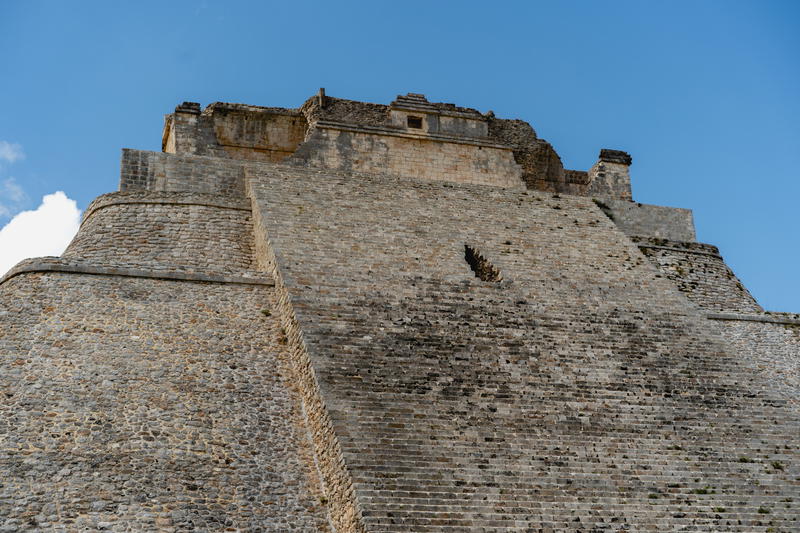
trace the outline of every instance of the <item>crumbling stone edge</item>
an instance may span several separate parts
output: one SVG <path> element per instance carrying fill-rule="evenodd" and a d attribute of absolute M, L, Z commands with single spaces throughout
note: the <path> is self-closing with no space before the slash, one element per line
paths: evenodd
<path fill-rule="evenodd" d="M 709 252 L 698 250 L 692 250 L 683 248 L 679 248 L 664 246 L 653 245 L 636 242 L 636 244 L 639 248 L 643 248 L 665 250 L 688 254 L 703 255 L 709 256 L 717 258 L 722 259 L 721 255 L 717 253 Z"/>
<path fill-rule="evenodd" d="M 136 191 L 114 192 L 101 195 L 91 202 L 83 214 L 81 225 L 97 211 L 110 206 L 127 204 L 142 205 L 192 205 L 225 209 L 247 211 L 251 209 L 248 200 L 241 198 L 221 198 L 217 195 L 198 193 L 170 192 L 157 192 L 134 190 Z"/>
<path fill-rule="evenodd" d="M 253 227 L 255 239 L 255 254 L 259 269 L 270 273 L 275 281 L 276 305 L 295 381 L 299 386 L 302 402 L 301 408 L 308 430 L 308 437 L 314 451 L 314 458 L 322 483 L 322 492 L 326 501 L 331 527 L 338 533 L 366 533 L 361 510 L 357 501 L 353 481 L 346 467 L 342 450 L 335 433 L 332 421 L 323 400 L 319 385 L 315 375 L 305 341 L 291 302 L 291 298 L 278 270 L 276 257 L 260 210 L 254 204 L 253 215 Z M 256 198 L 251 179 L 246 179 L 247 194 L 252 198 Z"/>
<path fill-rule="evenodd" d="M 21 274 L 43 272 L 55 272 L 79 274 L 128 277 L 178 281 L 205 282 L 270 286 L 275 286 L 274 280 L 269 276 L 251 277 L 210 274 L 197 272 L 157 271 L 131 268 L 115 267 L 104 267 L 95 265 L 67 263 L 53 260 L 59 258 L 38 258 L 21 262 L 14 267 L 0 279 L 0 285 Z"/>
<path fill-rule="evenodd" d="M 324 120 L 320 120 L 315 124 L 319 127 L 354 133 L 372 134 L 377 133 L 390 136 L 412 139 L 427 141 L 442 141 L 451 143 L 485 147 L 511 151 L 512 150 L 509 146 L 478 137 L 456 136 L 438 133 L 431 133 L 419 134 L 402 130 L 396 130 L 390 127 L 381 127 L 365 125 L 359 125 L 347 123 Z"/>
<path fill-rule="evenodd" d="M 786 316 L 782 316 L 779 314 L 763 314 L 765 315 L 755 314 L 727 313 L 709 313 L 706 317 L 713 320 L 736 321 L 746 321 L 781 324 L 794 325 L 800 325 L 800 315 Z"/>

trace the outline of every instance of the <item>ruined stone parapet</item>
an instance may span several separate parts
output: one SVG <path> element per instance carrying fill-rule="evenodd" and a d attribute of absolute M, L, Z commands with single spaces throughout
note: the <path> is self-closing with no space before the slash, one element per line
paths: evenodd
<path fill-rule="evenodd" d="M 187 102 L 176 108 L 174 113 L 166 116 L 162 140 L 163 152 L 187 155 L 198 155 L 278 162 L 292 154 L 303 140 L 308 128 L 304 115 L 297 110 L 215 102 L 200 113 L 199 104 Z"/>
<path fill-rule="evenodd" d="M 613 199 L 632 200 L 631 183 L 629 169 L 632 162 L 631 156 L 625 152 L 617 150 L 602 149 L 597 163 L 589 171 L 589 185 L 587 191 L 587 195 Z"/>
<path fill-rule="evenodd" d="M 277 162 L 337 170 L 387 174 L 412 178 L 483 184 L 515 188 L 525 187 L 561 193 L 586 195 L 588 179 L 575 179 L 576 171 L 566 172 L 558 155 L 550 144 L 538 138 L 532 127 L 524 121 L 496 118 L 493 112 L 485 113 L 448 103 L 429 102 L 424 95 L 412 93 L 399 96 L 389 105 L 360 102 L 327 96 L 322 89 L 320 94 L 308 99 L 299 109 L 293 109 L 214 103 L 201 112 L 196 103 L 184 103 L 172 114 L 167 116 L 162 143 L 164 151 L 170 153 Z"/>
<path fill-rule="evenodd" d="M 543 190 L 551 192 L 631 200 L 629 166 L 632 158 L 624 152 L 603 149 L 597 164 L 588 172 L 565 169 L 557 152 L 524 121 L 497 118 L 492 111 L 485 113 L 447 103 L 429 102 L 424 95 L 413 93 L 399 96 L 389 105 L 360 102 L 327 96 L 322 88 L 319 94 L 310 98 L 298 109 L 253 106 L 215 102 L 201 112 L 198 103 L 185 102 L 166 118 L 162 146 L 166 153 L 285 163 L 335 170 L 377 173 L 413 178 Z"/>
<path fill-rule="evenodd" d="M 318 98 L 311 98 L 302 108 L 311 126 L 307 139 L 287 161 L 299 165 L 337 170 L 387 174 L 410 178 L 491 185 L 513 188 L 523 188 L 521 167 L 515 162 L 513 150 L 510 146 L 497 142 L 489 137 L 487 118 L 475 110 L 457 107 L 451 104 L 432 104 L 422 95 L 411 94 L 399 97 L 388 107 L 325 97 L 325 107 L 320 107 Z"/>

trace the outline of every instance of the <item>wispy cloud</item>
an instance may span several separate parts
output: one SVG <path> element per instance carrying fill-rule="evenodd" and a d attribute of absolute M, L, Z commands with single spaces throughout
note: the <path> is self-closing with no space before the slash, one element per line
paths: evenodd
<path fill-rule="evenodd" d="M 25 154 L 21 145 L 16 143 L 12 143 L 5 141 L 0 141 L 0 160 L 12 163 L 25 158 Z"/>
<path fill-rule="evenodd" d="M 16 181 L 12 176 L 0 182 L 0 218 L 10 217 L 23 208 L 28 199 L 27 195 L 20 185 Z"/>
<path fill-rule="evenodd" d="M 81 212 L 74 200 L 68 198 L 64 192 L 58 191 L 43 197 L 42 202 L 36 210 L 20 212 L 0 230 L 0 276 L 21 260 L 32 257 L 61 255 L 78 230 Z"/>

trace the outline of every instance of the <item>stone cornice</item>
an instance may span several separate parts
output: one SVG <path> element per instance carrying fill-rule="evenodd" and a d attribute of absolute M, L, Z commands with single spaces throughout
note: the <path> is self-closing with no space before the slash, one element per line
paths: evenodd
<path fill-rule="evenodd" d="M 783 316 L 776 314 L 751 314 L 729 313 L 709 313 L 707 317 L 713 320 L 736 321 L 743 321 L 792 325 L 800 325 L 800 315 L 787 316 Z"/>
<path fill-rule="evenodd" d="M 512 151 L 512 147 L 505 145 L 489 141 L 483 138 L 453 136 L 434 133 L 422 134 L 416 134 L 408 132 L 404 130 L 387 127 L 365 126 L 339 122 L 323 120 L 318 120 L 315 124 L 316 127 L 324 129 L 332 129 L 357 133 L 373 134 L 390 136 L 421 140 L 435 141 L 484 147 Z"/>
<path fill-rule="evenodd" d="M 155 270 L 124 267 L 113 267 L 68 261 L 53 256 L 26 260 L 18 264 L 14 267 L 0 279 L 0 285 L 13 278 L 22 274 L 31 273 L 53 272 L 77 274 L 114 276 L 179 281 L 220 283 L 254 285 L 274 286 L 274 279 L 264 272 L 252 277 L 239 275 L 196 272 L 185 272 L 173 270 Z"/>

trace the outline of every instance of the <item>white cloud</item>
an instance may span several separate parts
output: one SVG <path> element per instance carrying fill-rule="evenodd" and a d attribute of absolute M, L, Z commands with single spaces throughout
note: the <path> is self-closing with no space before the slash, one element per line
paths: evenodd
<path fill-rule="evenodd" d="M 75 201 L 68 198 L 64 192 L 59 191 L 44 196 L 41 204 L 36 210 L 20 212 L 0 230 L 0 276 L 23 259 L 34 257 L 61 255 L 78 230 L 81 212 Z"/>
<path fill-rule="evenodd" d="M 0 160 L 4 160 L 10 163 L 13 163 L 18 160 L 24 159 L 25 155 L 20 144 L 14 143 L 10 143 L 6 141 L 0 141 Z"/>

